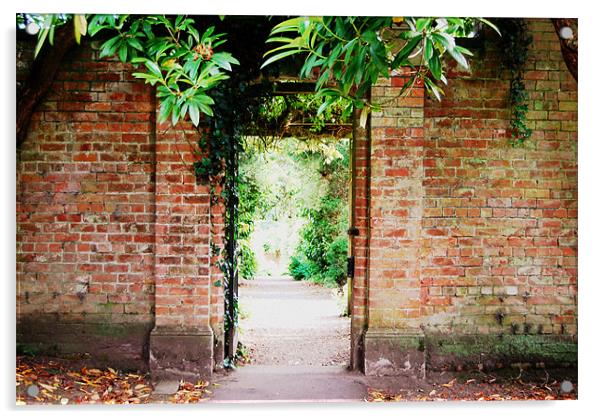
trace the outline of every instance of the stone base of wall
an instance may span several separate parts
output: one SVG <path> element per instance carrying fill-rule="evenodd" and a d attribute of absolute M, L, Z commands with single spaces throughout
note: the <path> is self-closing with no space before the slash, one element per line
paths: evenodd
<path fill-rule="evenodd" d="M 364 342 L 364 332 L 359 328 L 354 328 L 352 325 L 350 336 L 351 345 L 350 350 L 350 357 L 349 364 L 351 369 L 356 371 L 360 371 L 364 372 L 365 370 Z"/>
<path fill-rule="evenodd" d="M 432 334 L 427 333 L 425 339 L 427 370 L 455 370 L 472 369 L 491 370 L 519 364 L 525 367 L 557 367 L 572 368 L 577 366 L 577 338 L 570 336 L 546 335 L 454 335 Z"/>
<path fill-rule="evenodd" d="M 386 329 L 368 329 L 364 335 L 364 374 L 373 376 L 406 375 L 423 378 L 426 371 L 458 370 L 477 369 L 486 371 L 515 366 L 523 368 L 577 368 L 577 338 L 573 336 L 543 335 L 449 335 L 427 332 L 423 335 L 415 332 Z"/>
<path fill-rule="evenodd" d="M 213 358 L 214 368 L 216 371 L 223 368 L 223 363 L 225 355 L 224 342 L 224 331 L 218 327 L 216 328 L 212 327 L 213 339 Z"/>
<path fill-rule="evenodd" d="M 213 368 L 213 352 L 214 340 L 213 333 L 210 327 L 202 328 L 187 329 L 159 326 L 150 333 L 150 352 L 149 361 L 150 369 L 153 380 L 170 379 L 191 381 L 195 382 L 201 379 L 206 379 L 211 376 Z"/>
<path fill-rule="evenodd" d="M 149 335 L 153 326 L 152 322 L 129 323 L 91 322 L 79 320 L 65 320 L 52 315 L 32 316 L 19 318 L 17 325 L 17 347 L 20 352 L 33 355 L 38 354 L 53 356 L 80 356 L 88 359 L 88 365 L 96 367 L 110 367 L 128 370 L 148 371 L 148 359 Z"/>
<path fill-rule="evenodd" d="M 364 371 L 366 375 L 380 376 L 393 375 L 407 375 L 423 379 L 425 371 L 424 335 L 413 331 L 409 331 L 385 329 L 369 329 L 365 332 L 364 339 Z"/>

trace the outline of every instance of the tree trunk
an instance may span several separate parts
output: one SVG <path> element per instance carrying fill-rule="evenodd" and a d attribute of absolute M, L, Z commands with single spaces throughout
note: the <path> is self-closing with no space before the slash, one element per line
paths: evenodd
<path fill-rule="evenodd" d="M 577 20 L 570 18 L 553 18 L 552 21 L 560 41 L 562 54 L 568 69 L 576 81 L 578 80 L 578 53 Z M 570 39 L 564 39 L 560 37 L 560 29 L 564 27 L 570 27 L 573 31 L 574 36 Z"/>
<path fill-rule="evenodd" d="M 67 52 L 75 45 L 75 39 L 71 25 L 67 24 L 59 28 L 55 31 L 54 42 L 54 46 L 46 45 L 42 48 L 41 53 L 34 61 L 28 78 L 17 100 L 16 140 L 18 149 L 26 138 L 28 128 L 31 117 L 37 105 L 47 92 L 52 84 L 59 66 Z"/>

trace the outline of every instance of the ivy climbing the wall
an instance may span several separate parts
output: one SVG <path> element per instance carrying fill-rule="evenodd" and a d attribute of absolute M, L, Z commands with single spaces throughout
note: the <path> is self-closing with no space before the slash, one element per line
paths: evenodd
<path fill-rule="evenodd" d="M 502 35 L 499 39 L 500 52 L 504 68 L 510 72 L 510 78 L 509 97 L 511 144 L 515 147 L 523 146 L 530 137 L 532 132 L 527 123 L 527 119 L 529 95 L 526 89 L 524 79 L 524 72 L 529 53 L 529 48 L 532 42 L 532 38 L 528 31 L 527 24 L 524 19 L 516 18 L 509 19 L 497 19 L 495 23 L 499 29 Z"/>

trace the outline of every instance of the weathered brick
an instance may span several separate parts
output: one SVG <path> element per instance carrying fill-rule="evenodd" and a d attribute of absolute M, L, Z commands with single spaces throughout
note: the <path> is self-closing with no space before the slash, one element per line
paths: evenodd
<path fill-rule="evenodd" d="M 499 57 L 495 51 L 483 51 L 487 65 L 474 68 L 471 74 L 450 68 L 444 99 L 440 102 L 424 97 L 424 86 L 418 85 L 408 97 L 387 102 L 382 112 L 372 115 L 371 133 L 356 127 L 353 224 L 361 234 L 354 238 L 355 272 L 352 314 L 352 341 L 359 342 L 364 327 L 419 328 L 420 323 L 451 332 L 499 333 L 494 313 L 503 308 L 511 315 L 525 316 L 548 333 L 575 332 L 577 179 L 576 151 L 577 89 L 562 61 L 550 20 L 529 20 L 536 41 L 529 55 L 525 75 L 533 135 L 530 147 L 509 148 L 507 80 L 498 78 Z M 33 118 L 30 134 L 19 156 L 17 191 L 17 271 L 20 291 L 38 292 L 40 301 L 20 307 L 29 315 L 42 307 L 49 312 L 82 316 L 83 305 L 75 294 L 60 294 L 52 301 L 37 289 L 70 289 L 76 282 L 73 271 L 89 277 L 87 311 L 108 311 L 113 322 L 125 322 L 143 317 L 165 326 L 211 325 L 219 331 L 223 321 L 223 289 L 213 283 L 221 277 L 215 255 L 209 255 L 209 241 L 220 241 L 224 221 L 220 205 L 210 206 L 209 186 L 197 184 L 188 164 L 194 160 L 188 142 L 197 132 L 184 123 L 175 130 L 168 124 L 153 125 L 156 117 L 151 88 L 130 78 L 128 67 L 115 60 L 96 60 L 95 52 L 85 51 L 63 65 L 59 78 Z M 407 79 L 403 75 L 379 81 L 371 93 L 374 99 L 395 97 Z M 354 347 L 351 358 L 355 366 L 360 352 Z"/>

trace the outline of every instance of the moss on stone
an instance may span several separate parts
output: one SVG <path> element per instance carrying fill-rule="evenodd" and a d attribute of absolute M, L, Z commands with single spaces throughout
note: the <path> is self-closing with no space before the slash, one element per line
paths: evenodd
<path fill-rule="evenodd" d="M 102 324 L 98 324 L 94 326 L 94 331 L 100 335 L 107 336 L 122 336 L 124 333 L 124 329 L 119 325 L 117 325 L 106 323 Z"/>
<path fill-rule="evenodd" d="M 417 349 L 423 352 L 424 348 L 424 338 L 420 336 L 405 336 L 401 337 L 397 337 L 395 338 L 401 350 L 413 349 Z"/>
<path fill-rule="evenodd" d="M 428 350 L 437 355 L 446 355 L 459 358 L 491 357 L 515 361 L 564 363 L 577 364 L 577 343 L 567 338 L 556 336 L 528 335 L 503 335 L 499 336 L 485 335 L 455 336 L 432 335 L 426 337 Z"/>

